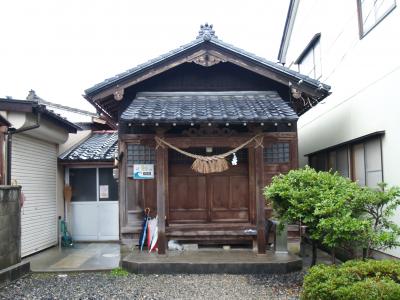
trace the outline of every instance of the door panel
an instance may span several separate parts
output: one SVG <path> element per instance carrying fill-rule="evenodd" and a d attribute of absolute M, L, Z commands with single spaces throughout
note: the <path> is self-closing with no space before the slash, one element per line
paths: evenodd
<path fill-rule="evenodd" d="M 191 165 L 179 163 L 181 164 L 169 164 L 169 223 L 193 223 L 216 222 L 249 222 L 249 192 L 248 163 L 242 163 L 238 166 L 234 166 L 225 172 L 212 174 L 203 174 L 197 173 L 191 170 Z"/>
<path fill-rule="evenodd" d="M 230 179 L 230 196 L 231 200 L 230 204 L 230 208 L 237 209 L 248 209 L 249 199 L 249 185 L 248 178 L 244 176 L 231 176 Z"/>
<path fill-rule="evenodd" d="M 68 205 L 67 220 L 71 218 L 70 227 L 73 239 L 79 241 L 114 240 L 119 240 L 119 207 L 117 189 L 117 184 L 113 178 L 111 168 L 70 168 L 68 172 L 69 174 L 69 183 L 72 188 L 72 202 Z M 99 190 L 102 186 L 102 191 Z"/>
<path fill-rule="evenodd" d="M 71 205 L 72 212 L 71 213 L 72 219 L 71 226 L 70 230 L 74 240 L 81 241 L 98 240 L 98 231 L 97 202 L 72 202 Z"/>
<path fill-rule="evenodd" d="M 155 179 L 148 179 L 144 180 L 139 180 L 142 188 L 141 203 L 144 203 L 144 208 L 150 208 L 150 213 L 151 217 L 155 217 L 156 216 L 157 208 L 157 183 Z"/>
<path fill-rule="evenodd" d="M 98 205 L 98 240 L 119 240 L 119 206 L 117 201 L 111 201 L 107 202 L 100 202 Z"/>
<path fill-rule="evenodd" d="M 208 185 L 212 192 L 210 193 L 211 197 L 211 204 L 212 210 L 225 209 L 229 209 L 230 205 L 229 203 L 230 201 L 230 182 L 229 177 L 225 176 L 212 176 L 208 178 Z"/>
<path fill-rule="evenodd" d="M 224 176 L 210 176 L 208 179 L 208 188 L 212 190 L 209 194 L 211 198 L 211 221 L 219 222 L 223 221 L 232 222 L 249 221 L 249 201 L 248 178 L 247 176 L 229 176 L 228 174 Z"/>
<path fill-rule="evenodd" d="M 170 215 L 169 217 L 171 222 L 203 222 L 207 220 L 206 184 L 205 178 L 204 176 L 194 177 L 188 177 L 177 176 L 169 178 L 169 209 Z"/>

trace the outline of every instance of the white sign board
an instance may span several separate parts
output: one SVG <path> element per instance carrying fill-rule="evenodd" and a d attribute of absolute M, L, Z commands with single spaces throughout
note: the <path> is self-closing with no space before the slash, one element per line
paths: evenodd
<path fill-rule="evenodd" d="M 99 193 L 100 195 L 98 196 L 102 199 L 109 198 L 109 186 L 107 185 L 100 185 L 99 190 L 100 190 Z"/>
<path fill-rule="evenodd" d="M 133 167 L 133 179 L 154 179 L 154 164 L 134 164 Z"/>

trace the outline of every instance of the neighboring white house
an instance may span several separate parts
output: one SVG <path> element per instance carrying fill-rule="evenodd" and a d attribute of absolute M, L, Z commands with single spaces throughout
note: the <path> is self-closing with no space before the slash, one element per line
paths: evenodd
<path fill-rule="evenodd" d="M 104 119 L 95 113 L 47 101 L 38 96 L 32 89 L 26 99 L 36 102 L 40 105 L 45 105 L 47 110 L 58 115 L 79 126 L 81 130 L 74 134 L 69 134 L 65 142 L 59 145 L 57 155 L 58 159 L 57 168 L 57 215 L 67 220 L 70 232 L 75 240 L 86 241 L 109 240 L 119 240 L 118 200 L 117 189 L 117 183 L 113 178 L 113 168 L 115 152 L 117 148 L 117 134 Z M 66 184 L 72 186 L 72 202 L 64 201 L 64 188 Z M 99 194 L 100 188 L 107 188 L 107 196 Z"/>
<path fill-rule="evenodd" d="M 328 0 L 324 1 L 310 0 L 291 0 L 278 59 L 282 63 L 291 68 L 332 86 L 331 96 L 301 117 L 298 123 L 300 165 L 309 164 L 319 169 L 334 169 L 366 186 L 375 186 L 379 182 L 384 181 L 390 185 L 400 185 L 400 161 L 397 156 L 400 152 L 400 129 L 398 120 L 400 115 L 400 97 L 396 90 L 400 83 L 400 8 L 396 7 L 396 0 Z M 393 249 L 386 252 L 400 257 L 400 249 Z M 400 224 L 400 211 L 395 218 Z"/>
<path fill-rule="evenodd" d="M 80 171 L 84 167 L 99 170 L 98 180 L 100 184 L 109 186 L 113 199 L 96 198 L 90 199 L 86 206 L 92 209 L 89 214 L 94 215 L 97 203 L 102 208 L 101 212 L 104 217 L 117 225 L 109 226 L 109 222 L 101 222 L 102 229 L 96 225 L 100 222 L 89 222 L 79 227 L 74 225 L 74 221 L 69 225 L 75 229 L 75 236 L 80 227 L 100 230 L 102 234 L 99 238 L 105 240 L 118 239 L 118 204 L 115 200 L 116 196 L 112 192 L 116 183 L 112 178 L 112 170 L 116 145 L 116 138 L 110 142 L 108 136 L 114 137 L 116 133 L 109 134 L 110 126 L 100 117 L 94 113 L 46 101 L 39 97 L 31 90 L 26 100 L 18 100 L 10 98 L 0 99 L 0 116 L 9 122 L 12 134 L 6 133 L 6 141 L 1 145 L 0 153 L 11 154 L 11 161 L 5 158 L 1 163 L 7 176 L 3 176 L 11 183 L 21 185 L 25 197 L 25 201 L 21 211 L 21 255 L 24 257 L 52 246 L 58 243 L 58 217 L 67 218 L 65 214 L 68 210 L 64 198 L 64 189 L 67 172 Z M 89 143 L 94 137 L 98 137 L 90 148 L 93 152 L 89 160 L 82 154 L 74 157 L 75 152 Z M 75 209 L 69 216 L 79 224 L 87 222 L 87 216 L 82 216 L 82 209 Z M 70 154 L 67 159 L 59 159 L 61 153 L 63 158 Z M 81 207 L 71 203 L 72 208 Z M 77 198 L 73 192 L 73 201 Z M 11 140 L 11 146 L 8 144 L 7 140 Z M 74 188 L 79 192 L 79 186 Z M 108 226 L 105 231 L 104 226 Z"/>
<path fill-rule="evenodd" d="M 7 145 L 6 149 L 8 156 L 6 163 L 7 183 L 21 185 L 25 198 L 21 212 L 21 256 L 23 257 L 57 244 L 58 232 L 57 220 L 62 202 L 57 201 L 57 175 L 58 169 L 57 162 L 59 145 L 67 141 L 69 133 L 76 133 L 79 127 L 51 111 L 36 101 L 32 101 L 8 99 L 0 99 L 0 111 L 11 125 L 7 135 Z"/>

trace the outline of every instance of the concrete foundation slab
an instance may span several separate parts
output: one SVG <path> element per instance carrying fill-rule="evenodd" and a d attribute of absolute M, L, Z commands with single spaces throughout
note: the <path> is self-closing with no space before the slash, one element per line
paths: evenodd
<path fill-rule="evenodd" d="M 159 255 L 156 253 L 151 253 L 135 251 L 122 259 L 122 267 L 133 273 L 146 274 L 177 274 L 181 273 L 194 274 L 206 274 L 210 273 L 229 274 L 279 274 L 302 270 L 302 261 L 298 256 L 289 254 L 275 254 L 272 252 L 268 252 L 264 255 L 258 255 L 251 250 L 235 249 L 222 251 L 214 250 L 184 251 L 180 252 L 176 251 L 169 251 L 167 255 Z"/>

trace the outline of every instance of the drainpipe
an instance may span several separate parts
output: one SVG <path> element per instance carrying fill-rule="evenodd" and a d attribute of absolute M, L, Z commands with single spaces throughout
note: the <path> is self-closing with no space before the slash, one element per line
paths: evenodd
<path fill-rule="evenodd" d="M 19 133 L 34 129 L 40 127 L 41 113 L 40 109 L 38 111 L 37 116 L 35 124 L 17 129 L 13 128 L 8 128 L 7 135 L 7 173 L 6 175 L 7 179 L 6 183 L 7 185 L 11 185 L 11 168 L 12 148 L 12 138 L 13 134 Z"/>

